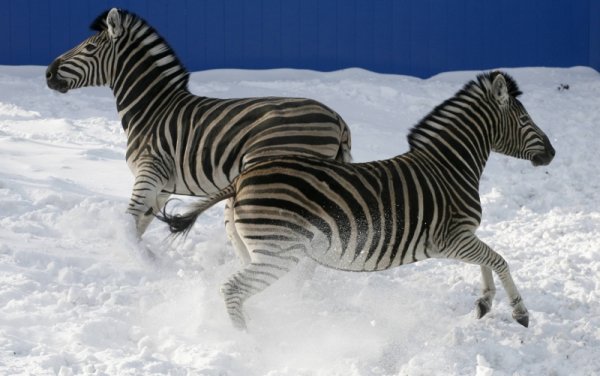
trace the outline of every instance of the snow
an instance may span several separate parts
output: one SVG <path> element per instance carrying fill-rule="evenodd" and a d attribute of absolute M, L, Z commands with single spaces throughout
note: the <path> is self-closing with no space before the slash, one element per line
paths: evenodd
<path fill-rule="evenodd" d="M 435 259 L 379 273 L 346 273 L 318 267 L 310 279 L 299 273 L 291 275 L 247 302 L 248 333 L 232 329 L 219 293 L 219 285 L 240 266 L 224 233 L 221 203 L 201 217 L 187 239 L 169 242 L 164 224 L 154 222 L 140 244 L 135 238 L 133 222 L 125 212 L 133 180 L 124 160 L 126 141 L 117 116 L 113 96 L 107 88 L 82 89 L 62 95 L 45 88 L 44 67 L 0 67 L 0 375 L 260 375 L 275 376 L 350 375 L 600 375 L 600 163 L 600 75 L 588 67 L 507 69 L 521 86 L 523 103 L 539 126 L 548 134 L 558 154 L 549 166 L 533 168 L 530 163 L 494 154 L 482 178 L 483 223 L 477 234 L 506 258 L 532 318 L 528 330 L 513 321 L 505 292 L 497 282 L 498 291 L 491 314 L 478 321 L 474 316 L 474 303 L 480 294 L 479 267 L 456 262 Z M 406 76 L 377 74 L 357 69 L 325 73 L 284 69 L 261 71 L 221 70 L 192 73 L 190 85 L 192 92 L 207 96 L 232 97 L 272 95 L 313 97 L 333 108 L 345 118 L 353 133 L 353 154 L 356 162 L 385 158 L 407 151 L 406 134 L 411 126 L 478 73 L 450 71 L 425 80 Z"/>

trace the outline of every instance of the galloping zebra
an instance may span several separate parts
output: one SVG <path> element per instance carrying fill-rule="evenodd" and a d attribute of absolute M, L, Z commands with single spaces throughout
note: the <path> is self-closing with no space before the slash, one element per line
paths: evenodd
<path fill-rule="evenodd" d="M 187 90 L 188 73 L 163 38 L 142 19 L 126 11 L 113 9 L 99 16 L 90 27 L 98 32 L 63 54 L 50 64 L 46 72 L 47 84 L 52 89 L 64 93 L 71 89 L 87 86 L 109 85 L 114 94 L 119 115 L 128 140 L 126 157 L 128 166 L 136 177 L 128 210 L 135 218 L 138 235 L 142 235 L 151 221 L 164 205 L 170 194 L 208 196 L 228 186 L 240 171 L 262 158 L 278 155 L 306 155 L 350 162 L 350 131 L 339 115 L 322 104 L 310 99 L 268 97 L 264 98 L 222 99 L 195 96 Z M 240 256 L 248 262 L 248 256 L 235 232 L 228 204 L 226 208 L 227 232 Z"/>
<path fill-rule="evenodd" d="M 244 172 L 228 187 L 183 215 L 168 215 L 162 212 L 162 219 L 169 223 L 173 232 L 185 231 L 202 211 L 224 198 L 235 197 L 234 214 L 236 228 L 250 251 L 252 262 L 229 279 L 222 288 L 228 312 L 235 326 L 246 328 L 242 304 L 249 297 L 261 291 L 292 269 L 302 257 L 308 257 L 327 267 L 352 271 L 377 271 L 430 258 L 450 258 L 481 265 L 483 294 L 476 304 L 477 317 L 481 318 L 490 310 L 495 292 L 492 271 L 497 273 L 509 297 L 514 320 L 528 327 L 528 312 L 514 283 L 505 260 L 474 234 L 481 220 L 481 207 L 478 189 L 481 174 L 491 151 L 529 160 L 536 166 L 550 164 L 555 152 L 548 138 L 534 123 L 517 97 L 520 92 L 514 80 L 501 71 L 480 75 L 452 97 L 437 107 L 412 129 L 408 137 L 410 151 L 388 160 L 356 164 L 347 164 L 305 157 L 286 157 L 257 164 Z"/>

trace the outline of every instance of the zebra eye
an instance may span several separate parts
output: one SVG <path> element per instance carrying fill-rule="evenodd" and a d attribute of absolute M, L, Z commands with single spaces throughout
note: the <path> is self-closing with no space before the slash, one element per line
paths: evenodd
<path fill-rule="evenodd" d="M 87 52 L 90 52 L 96 49 L 97 45 L 93 43 L 89 43 L 85 45 L 84 48 Z"/>

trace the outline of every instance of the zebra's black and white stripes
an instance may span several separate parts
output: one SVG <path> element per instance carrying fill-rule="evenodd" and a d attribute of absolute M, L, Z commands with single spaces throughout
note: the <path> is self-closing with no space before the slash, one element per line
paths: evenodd
<path fill-rule="evenodd" d="M 128 211 L 135 217 L 138 232 L 140 236 L 171 194 L 206 196 L 217 192 L 230 184 L 242 169 L 263 158 L 279 155 L 302 155 L 350 161 L 350 133 L 345 123 L 337 113 L 315 100 L 296 98 L 262 98 L 220 99 L 195 96 L 187 90 L 188 73 L 168 45 L 151 26 L 135 15 L 125 11 L 113 9 L 98 17 L 91 26 L 96 33 L 71 50 L 58 57 L 46 70 L 47 83 L 50 88 L 62 92 L 85 86 L 108 85 L 114 93 L 118 112 L 128 139 L 126 160 L 136 178 Z M 243 245 L 235 235 L 231 222 L 227 227 L 234 244 Z M 242 249 L 241 257 L 247 258 Z"/>
<path fill-rule="evenodd" d="M 496 151 L 512 156 L 529 160 L 535 165 L 546 165 L 554 158 L 554 150 L 548 138 L 534 123 L 517 97 L 520 93 L 513 79 L 500 71 L 481 75 L 435 109 L 413 128 L 408 137 L 410 151 L 392 159 L 368 163 L 348 164 L 305 157 L 286 157 L 259 163 L 242 173 L 232 186 L 181 216 L 164 216 L 174 232 L 186 230 L 203 210 L 224 197 L 234 197 L 234 219 L 238 232 L 250 251 L 251 263 L 230 278 L 222 287 L 229 315 L 237 327 L 246 327 L 242 305 L 247 298 L 262 290 L 293 268 L 301 258 L 307 256 L 328 267 L 353 271 L 377 271 L 434 257 L 456 259 L 482 266 L 483 296 L 476 302 L 477 316 L 482 317 L 490 310 L 495 292 L 492 271 L 499 276 L 513 307 L 513 317 L 524 326 L 528 326 L 528 312 L 514 283 L 505 260 L 474 234 L 481 220 L 481 208 L 478 190 L 482 171 L 491 152 Z"/>

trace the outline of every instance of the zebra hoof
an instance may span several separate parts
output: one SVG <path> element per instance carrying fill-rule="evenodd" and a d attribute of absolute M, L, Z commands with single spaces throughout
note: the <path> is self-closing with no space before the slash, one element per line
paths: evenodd
<path fill-rule="evenodd" d="M 239 330 L 240 331 L 247 332 L 247 326 L 245 320 L 236 318 L 237 319 L 233 319 L 232 317 L 232 323 L 235 329 Z"/>
<path fill-rule="evenodd" d="M 513 317 L 518 323 L 527 328 L 529 324 L 529 316 L 528 312 L 523 312 L 525 313 L 519 312 L 513 312 Z"/>
<path fill-rule="evenodd" d="M 491 305 L 485 298 L 481 298 L 476 301 L 476 319 L 480 319 L 486 315 L 491 309 Z"/>

